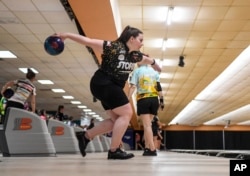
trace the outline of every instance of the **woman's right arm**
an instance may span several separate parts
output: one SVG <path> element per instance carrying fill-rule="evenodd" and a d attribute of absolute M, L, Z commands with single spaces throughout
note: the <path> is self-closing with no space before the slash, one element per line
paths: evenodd
<path fill-rule="evenodd" d="M 85 36 L 80 35 L 78 34 L 70 33 L 64 32 L 66 33 L 57 33 L 54 35 L 60 37 L 63 41 L 67 39 L 69 39 L 81 44 L 89 47 L 99 52 L 99 53 L 103 53 L 103 42 L 105 41 L 97 39 L 92 39 Z"/>

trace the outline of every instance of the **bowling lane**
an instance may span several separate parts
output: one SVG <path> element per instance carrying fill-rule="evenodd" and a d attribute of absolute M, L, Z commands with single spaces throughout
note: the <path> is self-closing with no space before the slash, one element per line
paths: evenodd
<path fill-rule="evenodd" d="M 75 176 L 83 176 L 81 175 L 95 176 L 99 175 L 104 176 L 112 175 L 117 176 L 117 175 L 126 176 L 150 176 L 154 175 L 161 176 L 223 176 L 229 176 L 229 163 L 230 159 L 226 158 L 208 156 L 192 154 L 181 153 L 161 151 L 159 152 L 157 157 L 143 157 L 141 151 L 131 151 L 135 154 L 134 158 L 127 160 L 107 160 L 107 152 L 89 153 L 83 159 L 80 154 L 59 154 L 55 157 L 0 157 L 0 174 L 6 176 L 27 176 L 28 174 L 32 174 L 32 176 L 45 176 L 43 175 L 52 176 L 67 176 L 71 174 Z"/>

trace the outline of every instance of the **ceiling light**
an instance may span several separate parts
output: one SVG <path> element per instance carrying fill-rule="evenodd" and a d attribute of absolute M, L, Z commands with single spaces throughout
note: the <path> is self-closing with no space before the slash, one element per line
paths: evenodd
<path fill-rule="evenodd" d="M 152 19 L 156 22 L 162 22 L 166 21 L 166 19 L 168 11 L 168 6 L 144 6 L 143 9 L 143 13 L 142 15 L 144 19 Z"/>
<path fill-rule="evenodd" d="M 54 84 L 52 81 L 48 80 L 38 80 L 39 83 L 44 84 Z"/>
<path fill-rule="evenodd" d="M 65 99 L 74 99 L 74 97 L 72 96 L 61 96 Z"/>
<path fill-rule="evenodd" d="M 160 73 L 160 78 L 163 79 L 170 79 L 174 76 L 172 74 L 168 73 Z"/>
<path fill-rule="evenodd" d="M 81 102 L 79 101 L 71 101 L 72 104 L 81 104 Z"/>
<path fill-rule="evenodd" d="M 17 56 L 15 56 L 12 52 L 8 51 L 0 51 L 0 58 L 17 58 Z"/>
<path fill-rule="evenodd" d="M 166 48 L 177 48 L 184 45 L 185 42 L 183 40 L 177 39 L 170 39 L 169 37 L 168 41 L 167 39 L 165 45 L 164 43 L 165 47 Z"/>
<path fill-rule="evenodd" d="M 84 112 L 91 112 L 93 110 L 89 109 L 83 109 Z"/>
<path fill-rule="evenodd" d="M 95 118 L 100 121 L 103 121 L 103 119 L 104 118 L 100 117 Z"/>
<path fill-rule="evenodd" d="M 174 7 L 169 7 L 168 10 L 167 21 L 167 25 L 171 25 L 172 21 L 173 13 Z"/>
<path fill-rule="evenodd" d="M 91 115 L 95 115 L 97 113 L 93 112 L 90 112 L 87 114 Z"/>
<path fill-rule="evenodd" d="M 163 51 L 167 50 L 166 49 L 167 43 L 167 39 L 163 39 L 162 50 Z"/>
<path fill-rule="evenodd" d="M 28 69 L 29 68 L 19 68 L 20 71 L 26 74 Z M 36 69 L 32 68 L 30 68 L 33 72 L 37 74 L 38 73 L 39 73 Z"/>
<path fill-rule="evenodd" d="M 247 105 L 235 110 L 221 116 L 217 118 L 216 118 L 204 123 L 206 125 L 212 125 L 219 124 L 223 124 L 225 120 L 227 120 L 232 119 L 236 117 L 236 118 L 239 117 L 237 118 L 244 116 L 244 114 L 249 114 L 250 110 L 250 104 Z"/>
<path fill-rule="evenodd" d="M 64 93 L 66 92 L 62 89 L 52 89 L 53 92 L 58 93 Z"/>
<path fill-rule="evenodd" d="M 246 120 L 248 121 L 244 121 L 242 122 L 236 124 L 238 125 L 250 125 L 250 120 Z"/>
<path fill-rule="evenodd" d="M 177 116 L 168 124 L 170 125 L 175 124 L 179 122 L 181 122 L 187 119 L 188 118 L 190 118 L 189 113 L 192 113 L 194 109 L 196 109 L 201 102 L 194 100 L 192 100 Z"/>
<path fill-rule="evenodd" d="M 117 33 L 118 37 L 122 32 L 121 18 L 119 8 L 118 9 L 119 5 L 118 5 L 119 3 L 115 0 L 111 0 L 110 2 L 112 10 L 115 23 Z"/>
<path fill-rule="evenodd" d="M 195 97 L 195 99 L 190 102 L 174 119 L 170 122 L 170 124 L 174 124 L 177 122 L 188 121 L 193 111 L 197 109 L 202 109 L 202 106 L 206 106 L 204 105 L 206 104 L 201 102 L 212 101 L 214 100 L 208 97 L 213 97 L 213 94 L 217 93 L 217 94 L 221 93 L 222 94 L 224 93 L 224 89 L 220 89 L 223 91 L 219 93 L 218 87 L 221 87 L 223 83 L 229 82 L 228 81 L 233 76 L 231 75 L 236 75 L 238 71 L 243 69 L 247 69 L 246 65 L 249 64 L 250 46 L 250 44 L 229 66 L 213 81 L 199 94 Z M 235 118 L 236 117 L 229 114 L 234 113 L 238 111 L 234 111 L 232 112 L 219 117 L 218 118 L 211 121 L 205 123 L 206 125 L 209 124 L 214 124 L 215 120 L 217 121 L 222 119 L 222 117 L 225 121 L 225 117 L 229 116 L 230 115 L 231 119 Z M 245 108 L 250 109 L 249 105 L 248 105 L 242 110 L 245 110 Z M 241 108 L 240 107 L 239 111 L 243 109 Z M 237 115 L 236 118 L 239 117 Z"/>
<path fill-rule="evenodd" d="M 153 38 L 155 39 L 151 38 L 153 39 L 146 39 L 142 42 L 144 42 L 144 46 L 156 48 L 161 48 L 163 44 L 163 39 L 161 38 Z"/>
<path fill-rule="evenodd" d="M 178 63 L 177 59 L 176 61 L 176 56 L 175 56 L 171 58 L 167 57 L 169 58 L 164 58 L 162 61 L 162 65 L 165 66 L 176 66 Z"/>
<path fill-rule="evenodd" d="M 158 67 L 162 68 L 163 63 L 162 65 L 163 62 L 163 59 L 156 59 L 155 57 L 155 62 L 160 66 Z"/>
<path fill-rule="evenodd" d="M 87 108 L 87 106 L 81 105 L 79 105 L 78 108 L 85 109 L 83 108 Z"/>
<path fill-rule="evenodd" d="M 208 86 L 194 99 L 200 99 L 198 100 L 204 99 L 215 92 L 219 93 L 218 92 L 218 87 L 221 86 L 222 83 L 226 83 L 227 81 L 231 79 L 232 75 L 236 75 L 238 72 L 238 71 L 243 69 L 249 62 L 250 49 L 250 45 L 231 63 L 231 64 Z"/>
<path fill-rule="evenodd" d="M 161 87 L 164 88 L 169 87 L 169 83 L 161 83 Z"/>

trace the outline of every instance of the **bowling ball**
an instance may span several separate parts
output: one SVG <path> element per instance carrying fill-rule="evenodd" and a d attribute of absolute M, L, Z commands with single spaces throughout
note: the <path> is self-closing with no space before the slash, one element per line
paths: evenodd
<path fill-rule="evenodd" d="M 59 54 L 63 52 L 64 48 L 64 44 L 63 40 L 59 37 L 55 36 L 50 36 L 47 38 L 46 39 L 44 43 L 44 48 L 47 53 L 54 56 Z"/>
<path fill-rule="evenodd" d="M 14 91 L 10 88 L 8 88 L 3 92 L 3 96 L 8 99 L 12 97 L 14 95 Z"/>

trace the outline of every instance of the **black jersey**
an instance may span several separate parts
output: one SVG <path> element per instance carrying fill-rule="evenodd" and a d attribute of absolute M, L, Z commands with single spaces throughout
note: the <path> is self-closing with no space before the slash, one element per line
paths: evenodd
<path fill-rule="evenodd" d="M 108 41 L 104 41 L 103 48 L 102 61 L 101 65 L 100 70 L 108 75 L 116 82 L 122 85 L 127 81 L 129 74 L 133 71 L 135 63 L 141 61 L 143 56 L 142 57 L 142 53 L 138 51 L 134 51 L 130 53 L 128 51 L 128 47 L 127 49 L 126 45 L 121 42 L 117 41 L 110 42 Z"/>

